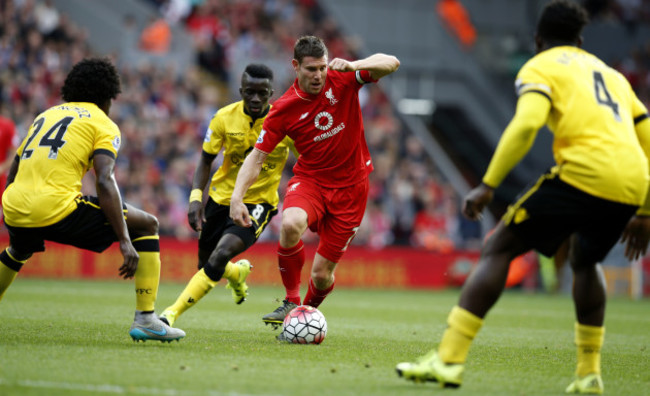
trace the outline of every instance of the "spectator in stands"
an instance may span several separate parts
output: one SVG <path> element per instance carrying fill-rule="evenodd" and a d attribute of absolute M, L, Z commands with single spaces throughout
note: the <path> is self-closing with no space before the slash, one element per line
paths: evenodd
<path fill-rule="evenodd" d="M 412 245 L 418 247 L 437 252 L 446 253 L 453 251 L 454 246 L 453 242 L 450 238 L 451 233 L 449 231 L 452 224 L 448 224 L 449 219 L 444 211 L 445 209 L 443 205 L 439 205 L 430 194 L 426 194 L 424 199 L 423 206 L 416 214 L 413 222 Z"/>
<path fill-rule="evenodd" d="M 369 247 L 371 249 L 379 250 L 392 244 L 394 239 L 391 228 L 391 220 L 387 214 L 378 203 L 371 199 L 368 202 L 366 212 L 356 236 L 352 243 L 356 245 L 361 245 Z"/>
<path fill-rule="evenodd" d="M 472 23 L 468 12 L 459 0 L 439 0 L 436 6 L 436 10 L 446 24 L 459 40 L 465 47 L 471 47 L 474 43 L 476 39 L 476 31 Z"/>
<path fill-rule="evenodd" d="M 172 35 L 170 27 L 167 21 L 163 18 L 153 18 L 143 30 L 140 37 L 140 49 L 146 52 L 162 55 L 168 52 L 170 48 Z"/>
<path fill-rule="evenodd" d="M 34 10 L 34 14 L 38 31 L 44 36 L 46 37 L 53 33 L 59 26 L 60 19 L 58 10 L 56 9 L 51 0 L 39 1 Z"/>

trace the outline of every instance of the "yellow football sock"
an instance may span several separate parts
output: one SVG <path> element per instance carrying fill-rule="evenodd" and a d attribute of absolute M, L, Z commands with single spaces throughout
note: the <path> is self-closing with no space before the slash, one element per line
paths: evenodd
<path fill-rule="evenodd" d="M 11 284 L 16 277 L 19 272 L 15 271 L 3 264 L 0 264 L 0 301 L 1 301 L 7 289 Z"/>
<path fill-rule="evenodd" d="M 208 293 L 218 282 L 212 280 L 205 274 L 204 269 L 201 269 L 193 276 L 177 299 L 174 304 L 166 308 L 165 311 L 171 311 L 175 313 L 176 319 L 184 312 L 191 307 Z"/>
<path fill-rule="evenodd" d="M 447 320 L 448 326 L 443 335 L 438 351 L 441 360 L 446 363 L 464 363 L 468 354 L 471 343 L 483 324 L 483 320 L 470 312 L 456 305 L 450 313 Z"/>
<path fill-rule="evenodd" d="M 22 261 L 17 260 L 13 257 L 9 253 L 8 249 L 5 249 L 0 255 L 0 299 L 1 301 L 6 291 L 16 277 L 19 271 L 22 267 L 26 260 Z"/>
<path fill-rule="evenodd" d="M 577 377 L 582 377 L 592 373 L 600 374 L 601 370 L 600 364 L 601 358 L 600 352 L 604 341 L 605 328 L 601 326 L 592 326 L 575 323 L 575 340 L 577 348 L 577 357 L 578 359 L 576 373 Z"/>
<path fill-rule="evenodd" d="M 161 262 L 159 248 L 159 240 L 157 235 L 143 237 L 133 240 L 133 245 L 139 255 L 139 260 L 138 267 L 135 274 L 136 310 L 143 311 L 154 311 L 155 304 L 160 278 Z"/>
<path fill-rule="evenodd" d="M 240 273 L 239 269 L 239 266 L 229 261 L 226 266 L 225 269 L 223 277 L 234 282 L 238 282 Z"/>

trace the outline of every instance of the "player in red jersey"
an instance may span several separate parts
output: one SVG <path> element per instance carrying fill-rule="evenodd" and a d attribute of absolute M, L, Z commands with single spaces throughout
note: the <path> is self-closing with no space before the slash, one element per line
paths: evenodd
<path fill-rule="evenodd" d="M 368 192 L 368 175 L 373 168 L 364 135 L 363 121 L 357 93 L 363 84 L 373 82 L 397 70 L 400 63 L 396 57 L 380 53 L 352 62 L 337 58 L 328 63 L 328 51 L 322 40 L 313 36 L 305 36 L 298 39 L 294 47 L 293 67 L 297 77 L 292 86 L 275 103 L 266 119 L 254 149 L 247 157 L 239 173 L 231 199 L 230 215 L 236 223 L 243 226 L 251 226 L 250 214 L 241 199 L 258 176 L 267 154 L 286 136 L 291 136 L 300 155 L 294 168 L 294 176 L 289 183 L 284 202 L 278 254 L 279 267 L 286 294 L 283 305 L 263 318 L 265 323 L 280 324 L 291 309 L 300 303 L 300 275 L 305 259 L 301 237 L 308 227 L 319 234 L 320 242 L 313 262 L 309 287 L 302 304 L 317 307 L 334 288 L 334 269 L 356 233 L 364 214 Z"/>

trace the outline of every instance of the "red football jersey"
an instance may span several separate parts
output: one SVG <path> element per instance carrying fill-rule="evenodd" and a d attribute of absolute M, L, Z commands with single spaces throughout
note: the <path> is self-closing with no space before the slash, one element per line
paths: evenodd
<path fill-rule="evenodd" d="M 0 163 L 4 162 L 7 158 L 7 156 L 12 154 L 9 150 L 18 146 L 16 141 L 17 137 L 15 130 L 15 126 L 13 122 L 9 119 L 0 116 Z M 4 189 L 6 184 L 7 176 L 7 172 L 0 175 L 0 196 Z"/>
<path fill-rule="evenodd" d="M 324 87 L 320 93 L 316 95 L 306 93 L 300 89 L 297 80 L 273 105 L 265 121 L 255 147 L 266 153 L 270 153 L 286 134 L 294 140 L 295 146 L 300 155 L 293 169 L 295 175 L 310 178 L 322 186 L 339 188 L 355 184 L 363 180 L 374 169 L 365 139 L 363 123 L 358 96 L 358 92 L 362 85 L 368 82 L 373 82 L 368 71 L 342 72 L 328 70 Z"/>

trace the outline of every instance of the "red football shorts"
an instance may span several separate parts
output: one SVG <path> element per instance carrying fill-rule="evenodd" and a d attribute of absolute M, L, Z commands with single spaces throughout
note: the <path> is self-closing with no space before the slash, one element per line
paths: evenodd
<path fill-rule="evenodd" d="M 295 177 L 290 180 L 284 200 L 283 209 L 291 207 L 299 207 L 306 211 L 310 230 L 318 233 L 320 239 L 317 251 L 320 255 L 337 264 L 354 237 L 362 221 L 366 207 L 369 185 L 367 178 L 357 184 L 341 188 L 335 188 L 323 187 L 305 178 Z"/>

